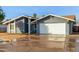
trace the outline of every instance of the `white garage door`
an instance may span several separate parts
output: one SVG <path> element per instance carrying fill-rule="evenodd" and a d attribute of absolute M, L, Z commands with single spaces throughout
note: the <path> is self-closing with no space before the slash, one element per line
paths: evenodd
<path fill-rule="evenodd" d="M 40 26 L 40 31 L 39 29 L 40 33 L 41 34 L 66 34 L 66 24 L 64 23 L 52 23 L 54 24 L 50 23 L 40 23 L 39 28 Z"/>

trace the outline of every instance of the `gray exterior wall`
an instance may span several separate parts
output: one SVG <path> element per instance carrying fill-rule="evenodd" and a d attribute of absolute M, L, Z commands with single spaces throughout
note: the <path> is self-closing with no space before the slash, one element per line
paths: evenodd
<path fill-rule="evenodd" d="M 24 17 L 17 19 L 7 24 L 7 32 L 10 33 L 27 33 L 26 29 L 27 30 L 28 30 L 28 26 L 27 28 L 28 24 L 27 26 L 28 20 L 27 18 L 22 18 Z M 13 27 L 16 28 L 11 30 L 11 25 L 13 22 Z M 15 22 L 15 27 L 14 25 Z"/>
<path fill-rule="evenodd" d="M 72 29 L 73 31 L 73 27 L 75 23 L 75 22 L 70 21 L 68 22 L 69 26 L 69 33 L 72 34 L 73 33 Z"/>
<path fill-rule="evenodd" d="M 37 26 L 36 31 L 38 35 L 39 33 L 39 24 L 42 23 L 66 23 L 67 24 L 66 27 L 67 34 L 73 33 L 72 32 L 73 22 L 68 22 L 68 20 L 66 19 L 61 18 L 57 17 L 54 17 L 50 16 L 45 18 L 44 18 L 40 20 L 37 22 Z"/>
<path fill-rule="evenodd" d="M 17 20 L 16 23 L 16 33 L 29 33 L 27 32 L 28 28 L 28 19 L 24 18 Z"/>
<path fill-rule="evenodd" d="M 16 21 L 16 33 L 23 33 L 24 31 L 24 19 L 23 19 Z"/>
<path fill-rule="evenodd" d="M 40 23 L 66 23 L 67 21 L 67 20 L 62 18 L 49 16 L 48 17 L 41 19 L 43 20 L 37 21 Z"/>
<path fill-rule="evenodd" d="M 33 27 L 29 25 L 32 25 L 30 24 L 31 22 L 32 21 L 36 19 L 25 18 L 27 17 L 22 17 L 17 19 L 13 21 L 12 21 L 9 23 L 7 23 L 7 32 L 9 33 L 25 33 L 29 34 L 31 29 L 32 32 L 35 28 L 34 27 L 33 25 Z M 11 31 L 10 27 L 11 29 L 11 23 L 13 23 L 14 30 L 13 28 L 12 32 Z M 15 26 L 14 27 L 14 25 L 15 25 Z M 31 27 L 31 28 L 30 29 L 30 27 Z M 34 28 L 34 29 L 33 29 L 33 28 Z"/>

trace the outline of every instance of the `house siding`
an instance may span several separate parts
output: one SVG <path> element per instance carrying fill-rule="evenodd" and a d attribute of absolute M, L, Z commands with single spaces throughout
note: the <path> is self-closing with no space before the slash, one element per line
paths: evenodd
<path fill-rule="evenodd" d="M 69 24 L 67 24 L 68 22 L 66 19 L 58 18 L 59 17 L 55 17 L 49 16 L 51 17 L 47 17 L 42 19 L 37 22 L 37 33 L 40 34 L 40 30 L 38 29 L 40 29 L 40 25 L 41 23 L 46 24 L 46 23 L 49 24 L 47 23 L 51 24 L 55 24 L 58 23 L 56 24 L 60 23 L 62 24 L 62 23 L 66 24 L 65 26 L 65 33 L 63 33 L 68 35 L 69 33 Z M 57 30 L 58 30 L 58 29 L 57 28 Z M 49 34 L 49 33 L 48 32 L 48 34 Z"/>
<path fill-rule="evenodd" d="M 69 26 L 69 34 L 72 34 L 73 32 L 73 27 L 75 23 L 71 21 L 68 22 Z"/>
<path fill-rule="evenodd" d="M 24 33 L 24 19 L 22 19 L 17 21 L 16 22 L 16 33 Z"/>
<path fill-rule="evenodd" d="M 33 19 L 25 17 L 21 17 L 21 18 L 16 19 L 8 23 L 6 23 L 7 27 L 7 32 L 10 33 L 25 33 L 30 34 L 32 32 L 29 30 L 34 30 L 35 28 L 36 27 L 32 28 L 34 27 L 31 28 L 31 21 L 36 20 L 34 19 Z M 10 28 L 13 27 L 13 29 Z M 12 27 L 11 25 L 12 23 Z M 34 24 L 34 26 L 35 26 L 35 25 Z"/>
<path fill-rule="evenodd" d="M 10 33 L 26 33 L 26 30 L 28 30 L 27 23 L 28 22 L 27 18 L 18 18 L 20 19 L 16 19 L 16 20 L 9 23 L 7 23 L 7 32 Z M 10 28 L 12 28 L 11 23 L 13 25 L 13 29 Z M 27 27 L 27 28 L 26 29 L 26 27 Z"/>
<path fill-rule="evenodd" d="M 25 33 L 28 33 L 28 19 L 26 19 L 24 23 L 24 26 L 25 28 L 24 27 Z"/>
<path fill-rule="evenodd" d="M 67 21 L 68 20 L 56 17 L 49 16 L 45 18 L 42 18 L 44 19 L 37 21 L 40 23 L 66 23 Z"/>

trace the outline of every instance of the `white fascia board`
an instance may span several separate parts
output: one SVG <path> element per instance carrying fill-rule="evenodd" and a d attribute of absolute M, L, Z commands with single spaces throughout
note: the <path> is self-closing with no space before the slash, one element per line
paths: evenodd
<path fill-rule="evenodd" d="M 19 16 L 10 20 L 3 22 L 3 24 L 5 24 L 13 21 L 21 17 L 24 17 L 29 18 L 27 16 L 21 15 L 23 16 Z"/>
<path fill-rule="evenodd" d="M 60 16 L 51 14 L 49 14 L 43 17 L 40 17 L 40 18 L 30 23 L 34 23 L 35 22 L 48 16 L 53 16 L 65 19 L 72 21 L 76 21 L 65 17 Z"/>

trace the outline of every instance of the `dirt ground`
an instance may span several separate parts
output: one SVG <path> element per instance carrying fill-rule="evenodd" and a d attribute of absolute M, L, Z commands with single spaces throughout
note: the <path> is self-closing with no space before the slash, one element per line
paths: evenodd
<path fill-rule="evenodd" d="M 46 36 L 48 35 L 33 35 L 21 34 L 14 34 L 4 33 L 0 33 L 0 39 L 7 41 L 10 41 L 14 39 L 27 39 L 40 40 L 38 39 L 45 40 L 43 39 L 47 40 L 45 39 L 49 40 L 47 39 L 51 40 L 51 39 L 56 41 L 56 38 L 54 38 L 58 35 L 51 36 L 53 35 Z M 77 35 L 67 35 L 66 37 L 63 36 L 65 35 L 56 37 L 60 39 L 57 39 L 57 41 L 60 40 L 61 37 L 63 38 L 62 40 L 64 40 L 64 37 L 65 38 L 79 38 L 79 37 L 78 33 Z"/>
<path fill-rule="evenodd" d="M 60 38 L 58 35 L 58 37 L 50 35 L 49 36 L 45 35 L 34 35 L 20 34 L 12 34 L 4 33 L 0 33 L 0 39 L 3 39 L 5 41 L 9 41 L 11 42 L 1 45 L 0 43 L 0 51 L 15 51 L 19 52 L 20 50 L 20 52 L 27 51 L 44 51 L 42 52 L 46 51 L 44 52 L 52 51 L 54 52 L 55 50 L 55 52 L 60 51 L 58 52 L 62 51 L 66 51 L 67 47 L 66 44 L 67 46 L 66 40 L 68 40 L 74 38 L 79 38 L 79 35 L 70 35 L 66 37 L 61 36 Z M 72 51 L 73 47 L 72 49 L 69 48 L 67 49 Z M 19 40 L 15 42 L 16 41 L 12 41 L 15 40 L 15 39 Z M 71 44 L 68 45 L 71 46 Z"/>

